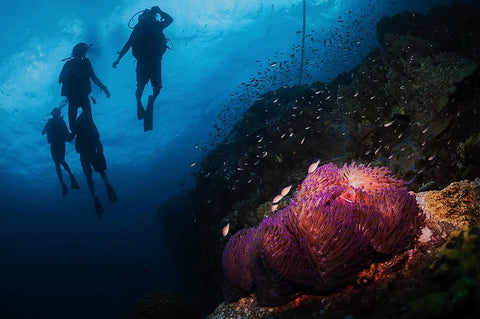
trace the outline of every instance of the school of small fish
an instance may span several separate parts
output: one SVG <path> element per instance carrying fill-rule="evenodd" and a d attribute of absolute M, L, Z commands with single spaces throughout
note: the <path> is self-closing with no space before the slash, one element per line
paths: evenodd
<path fill-rule="evenodd" d="M 276 211 L 278 207 L 278 203 L 289 193 L 292 187 L 292 185 L 288 185 L 290 186 L 285 187 L 282 189 L 280 194 L 274 197 L 272 201 L 273 205 L 271 206 L 271 210 L 272 212 Z M 317 161 L 313 163 L 309 166 L 308 171 L 309 174 L 315 171 L 320 163 L 320 160 L 317 160 Z M 344 199 L 348 200 L 348 196 Z"/>

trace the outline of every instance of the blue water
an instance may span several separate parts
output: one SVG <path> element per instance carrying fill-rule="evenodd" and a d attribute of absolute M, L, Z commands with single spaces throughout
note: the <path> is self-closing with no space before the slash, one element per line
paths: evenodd
<path fill-rule="evenodd" d="M 191 174 L 202 153 L 195 145 L 207 145 L 215 131 L 214 124 L 227 127 L 233 123 L 216 118 L 229 105 L 236 105 L 229 118 L 234 118 L 260 94 L 267 90 L 297 83 L 302 23 L 302 1 L 256 1 L 252 0 L 232 1 L 217 0 L 208 2 L 184 0 L 146 1 L 9 1 L 4 1 L 0 17 L 3 24 L 0 76 L 0 318 L 120 318 L 126 315 L 134 301 L 143 295 L 159 291 L 188 291 L 187 285 L 176 270 L 169 253 L 176 245 L 165 241 L 158 215 L 158 207 L 172 196 L 194 185 Z M 63 199 L 45 137 L 40 134 L 45 123 L 41 118 L 61 102 L 58 75 L 63 64 L 61 59 L 69 56 L 73 46 L 80 41 L 95 44 L 87 53 L 98 76 L 108 87 L 113 96 L 108 100 L 95 86 L 92 94 L 99 103 L 93 106 L 93 116 L 100 132 L 108 164 L 107 174 L 118 195 L 118 203 L 109 203 L 100 177 L 95 175 L 96 190 L 105 210 L 104 216 L 98 220 L 73 144 L 67 144 L 67 160 L 81 186 L 81 190 L 71 190 Z M 454 1 L 376 1 L 318 0 L 307 2 L 307 19 L 306 64 L 303 83 L 330 80 L 338 74 L 357 65 L 368 52 L 376 46 L 375 25 L 380 18 L 407 9 L 424 12 L 435 4 L 445 5 Z M 129 51 L 115 70 L 110 66 L 129 35 L 128 21 L 135 12 L 157 4 L 175 19 L 166 32 L 174 46 L 163 59 L 163 88 L 155 107 L 153 132 L 145 133 L 135 114 L 135 63 Z M 260 84 L 255 88 L 243 85 L 257 78 Z M 152 90 L 147 86 L 145 96 Z M 284 60 L 283 68 L 277 62 Z"/>

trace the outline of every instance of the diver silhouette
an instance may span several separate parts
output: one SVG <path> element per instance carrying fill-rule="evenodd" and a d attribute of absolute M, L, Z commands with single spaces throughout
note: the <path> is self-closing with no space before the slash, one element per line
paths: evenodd
<path fill-rule="evenodd" d="M 137 62 L 136 69 L 136 77 L 137 85 L 135 94 L 137 105 L 137 117 L 139 120 L 144 119 L 144 131 L 153 130 L 153 107 L 155 100 L 159 94 L 162 87 L 162 78 L 161 74 L 162 66 L 162 58 L 167 48 L 167 39 L 162 31 L 173 22 L 173 18 L 168 14 L 161 10 L 157 5 L 149 9 L 145 9 L 139 17 L 138 22 L 135 26 L 129 38 L 121 50 L 117 59 L 112 64 L 113 68 L 116 68 L 121 59 L 132 46 L 132 53 Z M 148 103 L 145 111 L 142 102 L 143 90 L 150 79 L 153 90 L 152 95 L 148 95 Z M 158 13 L 160 20 L 155 19 Z"/>
<path fill-rule="evenodd" d="M 103 149 L 98 131 L 92 117 L 84 112 L 82 112 L 77 119 L 75 125 L 75 134 L 76 138 L 75 143 L 76 152 L 80 154 L 80 160 L 83 171 L 87 179 L 88 186 L 94 201 L 94 206 L 96 213 L 99 218 L 103 215 L 104 211 L 102 206 L 95 192 L 92 174 L 93 173 L 93 169 L 100 174 L 104 182 L 109 200 L 114 203 L 117 199 L 115 191 L 108 181 L 107 176 L 105 172 L 107 168 L 107 164 L 104 156 Z"/>
<path fill-rule="evenodd" d="M 86 116 L 92 116 L 91 103 L 90 105 L 89 95 L 92 91 L 90 79 L 105 93 L 106 97 L 110 98 L 110 93 L 107 88 L 99 79 L 96 75 L 90 61 L 86 56 L 87 51 L 90 46 L 84 43 L 79 43 L 72 49 L 72 55 L 64 65 L 59 76 L 59 83 L 62 84 L 61 95 L 67 97 L 68 101 L 68 117 L 70 130 L 74 133 L 75 121 L 77 117 L 78 108 L 81 107 Z"/>
<path fill-rule="evenodd" d="M 51 112 L 52 117 L 47 122 L 42 131 L 42 135 L 47 134 L 47 140 L 50 145 L 51 155 L 54 162 L 58 178 L 62 187 L 62 194 L 63 198 L 67 194 L 68 190 L 66 185 L 63 181 L 62 171 L 60 166 L 61 164 L 69 175 L 72 189 L 78 189 L 80 188 L 65 159 L 65 142 L 68 141 L 70 142 L 73 138 L 68 129 L 65 122 L 62 117 L 60 108 L 55 107 Z"/>

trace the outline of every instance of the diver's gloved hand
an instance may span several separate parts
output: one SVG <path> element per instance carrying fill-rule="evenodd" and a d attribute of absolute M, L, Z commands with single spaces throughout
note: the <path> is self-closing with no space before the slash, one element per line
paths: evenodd
<path fill-rule="evenodd" d="M 110 98 L 111 95 L 108 89 L 106 88 L 108 87 L 104 87 L 104 89 L 103 89 L 107 98 Z"/>
<path fill-rule="evenodd" d="M 120 55 L 119 56 L 112 64 L 112 67 L 115 68 L 117 67 L 118 63 L 119 63 L 121 58 L 123 55 L 121 55 L 121 51 L 116 52 Z"/>
<path fill-rule="evenodd" d="M 108 89 L 105 85 L 103 85 L 99 88 L 104 91 L 107 98 L 110 98 L 110 93 Z"/>
<path fill-rule="evenodd" d="M 72 142 L 75 136 L 73 132 L 71 134 L 70 132 L 67 136 L 67 139 L 65 139 L 69 142 Z"/>

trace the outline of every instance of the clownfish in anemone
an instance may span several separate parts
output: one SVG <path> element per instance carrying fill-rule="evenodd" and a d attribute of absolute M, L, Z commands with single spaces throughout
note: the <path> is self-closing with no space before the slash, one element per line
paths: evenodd
<path fill-rule="evenodd" d="M 340 195 L 338 198 L 339 199 L 344 202 L 352 203 L 356 201 L 356 194 L 355 190 L 351 189 L 348 190 Z"/>

